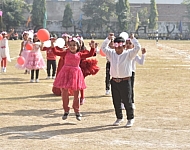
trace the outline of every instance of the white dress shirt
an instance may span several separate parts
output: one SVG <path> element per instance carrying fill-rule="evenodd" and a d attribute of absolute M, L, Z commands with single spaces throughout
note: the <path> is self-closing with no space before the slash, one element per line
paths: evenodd
<path fill-rule="evenodd" d="M 136 70 L 136 62 L 141 65 L 143 65 L 145 61 L 145 54 L 142 54 L 141 58 L 138 54 L 137 54 L 135 58 L 133 59 L 132 64 L 132 71 L 135 72 Z"/>
<path fill-rule="evenodd" d="M 110 62 L 111 63 L 110 70 L 110 75 L 115 78 L 120 78 L 131 77 L 132 75 L 132 60 L 134 59 L 138 52 L 141 48 L 141 47 L 137 39 L 132 39 L 133 45 L 134 43 L 134 48 L 132 49 L 126 50 L 128 51 L 124 50 L 123 51 L 119 56 L 116 52 L 115 49 L 110 49 L 108 46 L 108 45 L 110 41 L 107 37 L 102 44 L 102 51 L 103 51 Z"/>

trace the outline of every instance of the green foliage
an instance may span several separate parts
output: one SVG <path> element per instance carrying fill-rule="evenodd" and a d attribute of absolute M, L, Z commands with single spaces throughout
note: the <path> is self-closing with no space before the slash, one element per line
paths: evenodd
<path fill-rule="evenodd" d="M 145 8 L 140 10 L 139 13 L 140 26 L 141 25 L 148 25 L 149 23 L 149 19 L 147 18 L 149 18 L 148 14 L 148 10 L 146 6 Z"/>
<path fill-rule="evenodd" d="M 187 13 L 186 17 L 190 19 L 190 0 L 184 0 L 182 4 L 185 4 L 187 8 Z M 188 28 L 190 32 L 190 23 L 186 24 L 188 25 Z"/>
<path fill-rule="evenodd" d="M 157 29 L 158 14 L 157 8 L 155 0 L 151 0 L 150 9 L 149 24 L 149 29 Z"/>
<path fill-rule="evenodd" d="M 24 19 L 24 15 L 23 17 L 24 12 L 29 10 L 30 8 L 30 6 L 22 0 L 3 0 L 1 3 L 1 8 L 3 12 L 3 15 L 0 21 L 0 25 L 1 29 L 5 30 L 9 30 L 11 28 L 15 28 L 23 24 L 25 20 Z"/>
<path fill-rule="evenodd" d="M 89 18 L 85 20 L 83 20 L 83 24 L 87 26 L 87 32 L 89 32 L 93 29 L 94 30 L 98 29 L 102 29 L 103 26 L 108 26 L 108 25 L 110 21 L 110 17 L 114 15 L 115 9 L 115 0 L 86 0 L 84 3 L 82 10 L 83 11 L 85 16 Z"/>
<path fill-rule="evenodd" d="M 32 14 L 31 18 L 32 22 L 32 25 L 36 27 L 43 27 L 45 23 L 44 24 L 44 20 L 46 15 L 46 0 L 33 0 L 32 10 L 31 14 Z"/>
<path fill-rule="evenodd" d="M 118 17 L 119 26 L 121 30 L 121 31 L 125 31 L 128 30 L 129 23 L 131 22 L 130 19 L 131 21 L 130 14 L 130 6 L 128 0 L 119 0 L 116 4 L 116 13 Z"/>
<path fill-rule="evenodd" d="M 183 0 L 182 4 L 190 4 L 190 0 Z"/>
<path fill-rule="evenodd" d="M 70 4 L 67 4 L 65 7 L 63 18 L 62 22 L 62 26 L 66 28 L 66 29 L 73 26 L 73 21 L 72 23 L 73 18 L 73 14 L 72 10 L 70 6 Z"/>
<path fill-rule="evenodd" d="M 135 32 L 137 30 L 140 23 L 139 16 L 137 12 L 136 18 L 135 27 Z"/>
<path fill-rule="evenodd" d="M 5 27 L 2 20 L 2 16 L 0 16 L 0 31 L 4 31 L 3 30 Z"/>

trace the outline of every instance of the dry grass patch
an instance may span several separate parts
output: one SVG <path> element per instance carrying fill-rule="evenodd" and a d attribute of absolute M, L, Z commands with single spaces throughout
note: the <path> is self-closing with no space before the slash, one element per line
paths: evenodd
<path fill-rule="evenodd" d="M 23 74 L 23 70 L 15 69 L 16 59 L 13 59 L 11 63 L 8 62 L 7 73 L 0 75 L 0 144 L 2 150 L 22 149 L 35 150 L 55 150 L 69 149 L 82 150 L 100 150 L 114 150 L 116 149 L 121 150 L 125 149 L 136 150 L 147 150 L 151 149 L 160 150 L 177 150 L 182 149 L 186 150 L 190 149 L 190 113 L 189 109 L 190 73 L 190 58 L 189 41 L 160 41 L 157 46 L 155 41 L 147 40 L 140 40 L 142 46 L 147 49 L 147 53 L 145 65 L 141 66 L 137 65 L 135 84 L 135 103 L 137 108 L 135 111 L 135 125 L 131 128 L 125 128 L 126 118 L 124 123 L 118 127 L 111 126 L 115 120 L 115 116 L 111 98 L 110 96 L 105 96 L 105 67 L 106 59 L 98 55 L 98 63 L 101 68 L 100 72 L 94 76 L 86 77 L 87 88 L 85 91 L 86 102 L 81 108 L 83 117 L 81 122 L 77 121 L 72 110 L 67 121 L 63 121 L 61 117 L 63 113 L 61 98 L 53 95 L 51 91 L 53 80 L 45 80 L 46 76 L 46 71 L 40 70 L 40 83 L 29 83 L 30 75 Z M 12 59 L 18 56 L 21 41 L 9 41 L 10 49 Z M 103 40 L 99 40 L 100 45 Z M 72 96 L 70 101 L 72 105 Z M 90 41 L 86 39 L 86 43 Z M 161 50 L 157 49 L 161 46 Z"/>

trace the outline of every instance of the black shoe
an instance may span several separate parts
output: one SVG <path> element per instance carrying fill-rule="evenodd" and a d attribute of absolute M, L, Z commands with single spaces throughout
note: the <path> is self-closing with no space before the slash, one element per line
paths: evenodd
<path fill-rule="evenodd" d="M 69 114 L 69 112 L 65 112 L 62 117 L 63 120 L 66 120 Z"/>
<path fill-rule="evenodd" d="M 76 119 L 79 121 L 81 121 L 82 114 L 78 113 L 76 113 Z"/>

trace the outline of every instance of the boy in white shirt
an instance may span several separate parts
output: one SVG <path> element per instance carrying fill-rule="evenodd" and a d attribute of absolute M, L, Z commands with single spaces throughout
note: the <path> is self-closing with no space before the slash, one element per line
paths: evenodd
<path fill-rule="evenodd" d="M 121 106 L 121 101 L 123 102 L 126 109 L 127 118 L 127 122 L 126 127 L 130 127 L 133 126 L 134 120 L 134 111 L 132 107 L 131 94 L 131 79 L 130 79 L 132 75 L 132 61 L 135 57 L 141 48 L 141 47 L 138 41 L 134 38 L 132 39 L 134 46 L 134 48 L 127 51 L 125 49 L 125 40 L 121 37 L 116 37 L 114 40 L 114 45 L 115 49 L 111 49 L 108 47 L 108 43 L 109 45 L 111 39 L 113 39 L 113 34 L 110 34 L 106 40 L 102 43 L 102 49 L 111 64 L 110 69 L 110 74 L 112 77 L 111 82 L 110 80 L 111 85 L 111 89 L 114 108 L 115 108 L 115 112 L 117 119 L 114 123 L 113 125 L 120 125 L 120 124 L 123 120 L 123 116 Z"/>

